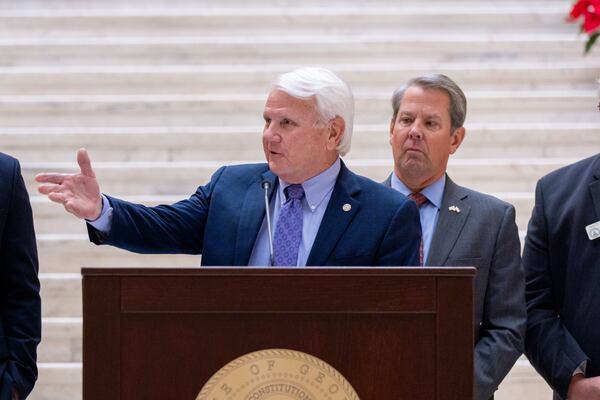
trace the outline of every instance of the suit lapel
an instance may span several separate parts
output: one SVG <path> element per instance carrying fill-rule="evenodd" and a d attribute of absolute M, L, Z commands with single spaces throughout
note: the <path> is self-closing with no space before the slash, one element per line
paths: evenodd
<path fill-rule="evenodd" d="M 307 266 L 313 266 L 324 265 L 346 229 L 360 208 L 360 202 L 353 197 L 361 189 L 354 178 L 353 173 L 348 170 L 342 161 L 341 169 L 326 210 L 322 220 L 313 245 L 307 261 Z M 344 211 L 344 204 L 350 205 L 350 211 Z"/>
<path fill-rule="evenodd" d="M 264 191 L 261 182 L 266 181 L 270 182 L 271 186 L 269 190 L 269 202 L 276 190 L 277 177 L 271 172 L 267 170 L 262 176 L 251 183 L 247 191 L 242 205 L 237 233 L 234 257 L 234 265 L 247 265 L 254 245 L 265 216 Z"/>
<path fill-rule="evenodd" d="M 596 157 L 594 169 L 594 178 L 589 185 L 589 189 L 593 202 L 596 215 L 597 218 L 600 219 L 600 155 Z"/>
<path fill-rule="evenodd" d="M 444 265 L 459 236 L 470 213 L 471 208 L 468 202 L 468 195 L 446 175 L 446 181 L 440 214 L 432 239 L 429 254 L 427 259 L 425 265 L 436 266 L 440 266 Z M 460 212 L 449 211 L 450 206 L 455 206 L 459 208 Z"/>

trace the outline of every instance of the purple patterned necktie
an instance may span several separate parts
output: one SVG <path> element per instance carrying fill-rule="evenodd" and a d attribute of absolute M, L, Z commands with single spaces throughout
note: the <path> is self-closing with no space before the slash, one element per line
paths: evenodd
<path fill-rule="evenodd" d="M 273 242 L 274 252 L 274 266 L 296 266 L 299 248 L 302 237 L 303 216 L 302 205 L 302 200 L 304 193 L 302 186 L 299 184 L 293 184 L 284 189 L 287 199 L 281 208 L 275 229 Z"/>

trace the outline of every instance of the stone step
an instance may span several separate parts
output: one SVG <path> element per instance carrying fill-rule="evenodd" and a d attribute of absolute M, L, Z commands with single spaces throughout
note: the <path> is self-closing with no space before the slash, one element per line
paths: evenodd
<path fill-rule="evenodd" d="M 200 161 L 196 162 L 158 162 L 92 163 L 100 184 L 102 191 L 117 196 L 140 195 L 169 195 L 175 193 L 194 193 L 198 186 L 208 182 L 212 174 L 225 163 L 221 161 Z M 451 159 L 448 168 L 449 175 L 458 182 L 462 182 L 475 190 L 491 192 L 532 192 L 538 179 L 549 172 L 575 161 L 571 158 L 513 159 Z M 347 160 L 347 164 L 354 172 L 378 181 L 384 180 L 392 170 L 392 157 L 385 159 Z M 43 172 L 68 172 L 75 171 L 75 163 L 22 163 L 22 169 L 25 180 L 30 190 L 38 186 L 34 181 L 34 175 Z"/>
<path fill-rule="evenodd" d="M 76 273 L 40 273 L 39 275 L 41 288 L 40 293 L 42 300 L 42 317 L 81 317 L 82 313 L 81 280 L 80 274 Z M 44 261 L 40 258 L 40 264 Z"/>
<path fill-rule="evenodd" d="M 250 34 L 240 36 L 146 37 L 39 38 L 0 40 L 0 66 L 26 66 L 127 65 L 136 64 L 169 65 L 278 64 L 312 65 L 336 63 L 396 63 L 400 66 L 406 59 L 414 59 L 423 62 L 449 62 L 459 60 L 463 62 L 517 60 L 524 62 L 534 60 L 550 62 L 562 59 L 583 60 L 584 37 L 576 35 L 576 27 L 572 27 L 574 32 L 541 34 L 495 33 L 480 35 L 455 33 L 399 34 L 389 35 L 283 35 L 263 36 Z M 586 59 L 599 60 L 600 54 L 593 52 Z"/>
<path fill-rule="evenodd" d="M 38 363 L 39 376 L 35 388 L 27 400 L 78 400 L 82 399 L 82 363 Z"/>
<path fill-rule="evenodd" d="M 254 9 L 258 7 L 284 7 L 293 10 L 300 6 L 296 0 L 258 0 L 250 2 L 239 0 L 220 0 L 217 4 L 212 0 L 90 0 L 73 2 L 73 0 L 21 0 L 17 2 L 9 0 L 1 0 L 0 9 L 5 10 L 18 10 L 36 12 L 40 10 L 56 11 L 71 10 L 96 10 L 100 12 L 123 10 L 154 8 L 161 8 L 165 9 L 174 8 L 199 9 L 210 10 L 215 9 L 220 10 L 228 6 L 234 9 Z M 398 5 L 398 1 L 390 0 L 370 0 L 366 2 L 358 0 L 331 0 L 326 3 L 331 7 L 346 7 L 351 6 L 358 7 L 366 5 L 394 7 Z M 427 0 L 415 0 L 410 3 L 427 5 L 432 4 L 443 6 L 449 3 L 461 7 L 478 4 L 481 0 L 462 0 L 458 1 L 442 0 L 431 1 Z M 302 2 L 302 7 L 322 7 L 324 3 L 320 0 L 306 0 Z M 505 4 L 512 4 L 519 5 L 520 3 L 513 0 L 488 3 L 497 5 L 502 8 Z M 548 0 L 547 4 L 563 3 L 567 9 L 570 5 L 562 1 Z M 538 0 L 535 4 L 545 4 Z"/>
<path fill-rule="evenodd" d="M 85 223 L 65 211 L 63 207 L 48 200 L 47 198 L 39 196 L 33 196 L 31 200 L 33 208 L 35 229 L 37 235 L 51 236 L 52 234 L 87 235 Z M 534 192 L 518 192 L 516 193 L 489 193 L 514 205 L 517 212 L 517 223 L 520 230 L 526 230 L 534 203 Z M 151 196 L 125 197 L 125 199 L 133 202 L 151 206 L 162 204 L 170 204 L 183 199 L 187 198 L 189 194 L 176 195 L 155 197 Z M 94 249 L 89 246 L 86 246 L 91 252 Z M 189 260 L 195 265 L 196 259 Z M 37 243 L 41 248 L 43 244 Z"/>
<path fill-rule="evenodd" d="M 266 89 L 262 94 L 184 95 L 101 95 L 9 96 L 0 96 L 0 126 L 8 127 L 31 126 L 64 127 L 83 126 L 134 126 L 247 125 L 262 124 L 262 114 L 267 93 Z M 598 121 L 596 106 L 597 96 L 594 90 L 572 90 L 568 91 L 488 91 L 466 93 L 469 100 L 469 123 L 491 122 L 550 123 L 564 122 L 566 117 L 571 122 L 581 122 Z M 390 92 L 356 94 L 356 124 L 379 124 L 390 119 Z"/>
<path fill-rule="evenodd" d="M 360 172 L 382 180 L 392 168 L 385 121 L 390 120 L 389 99 L 392 89 L 407 78 L 430 71 L 447 73 L 469 92 L 468 138 L 451 165 L 451 174 L 459 183 L 485 188 L 516 204 L 521 236 L 532 205 L 535 180 L 549 170 L 596 152 L 599 144 L 595 83 L 600 62 L 600 52 L 582 56 L 584 37 L 576 34 L 578 26 L 562 22 L 572 4 L 565 1 L 448 1 L 330 0 L 325 8 L 320 0 L 207 1 L 203 0 L 0 0 L 0 97 L 0 141 L 3 151 L 12 152 L 22 159 L 34 209 L 40 257 L 44 319 L 44 340 L 40 347 L 40 378 L 30 400 L 81 399 L 81 266 L 198 266 L 200 256 L 137 255 L 105 246 L 97 247 L 87 241 L 84 224 L 38 195 L 31 175 L 50 166 L 72 169 L 75 149 L 88 146 L 106 188 L 115 194 L 138 194 L 133 200 L 153 204 L 186 197 L 222 163 L 262 159 L 260 139 L 262 109 L 269 83 L 278 73 L 301 65 L 322 64 L 335 70 L 352 84 L 359 100 L 354 148 L 348 160 Z M 533 399 L 550 397 L 547 387 L 523 358 L 500 387 L 497 399 Z M 471 92 L 520 91 L 527 97 L 487 95 L 471 97 Z M 41 98 L 36 95 L 85 95 L 78 97 Z M 210 160 L 205 163 L 184 163 L 196 160 Z M 153 161 L 131 164 L 124 161 Z"/>
<path fill-rule="evenodd" d="M 552 391 L 540 375 L 535 370 L 531 365 L 525 356 L 521 356 L 499 387 L 494 397 L 495 400 L 547 400 L 552 398 Z"/>
<path fill-rule="evenodd" d="M 89 242 L 86 234 L 37 234 L 37 241 L 40 269 L 41 273 L 69 273 L 79 275 L 82 267 L 196 267 L 200 265 L 200 256 L 196 255 L 142 255 L 131 253 L 127 251 L 108 246 L 97 246 Z M 74 316 L 65 314 L 60 317 Z"/>
<path fill-rule="evenodd" d="M 67 9 L 20 12 L 0 11 L 0 38 L 70 37 L 187 36 L 214 35 L 229 36 L 242 35 L 250 33 L 268 35 L 345 35 L 359 32 L 363 34 L 429 33 L 466 32 L 477 34 L 495 33 L 509 26 L 511 32 L 538 33 L 576 32 L 576 25 L 563 23 L 567 11 L 562 2 L 539 2 L 533 3 L 511 4 L 471 3 L 463 6 L 451 4 L 399 4 L 391 7 L 366 4 L 362 6 L 333 7 L 329 5 L 318 7 L 272 7 L 236 8 L 226 7 L 219 9 L 157 8 L 93 11 Z"/>
<path fill-rule="evenodd" d="M 164 94 L 237 94 L 241 91 L 258 93 L 267 90 L 277 74 L 294 69 L 296 65 L 223 65 L 202 67 L 198 66 L 159 66 L 131 65 L 127 66 L 37 67 L 0 67 L 0 95 L 99 95 L 136 94 L 141 95 Z M 451 62 L 409 64 L 333 64 L 324 66 L 339 73 L 357 93 L 373 91 L 388 93 L 412 77 L 431 72 L 442 72 L 453 78 L 465 91 L 498 90 L 570 90 L 574 89 L 593 90 L 600 62 L 596 60 L 585 60 L 578 62 L 568 61 L 551 63 L 541 62 L 521 63 L 517 62 L 475 63 Z"/>
<path fill-rule="evenodd" d="M 49 128 L 43 127 L 21 128 L 10 128 L 0 127 L 0 141 L 4 152 L 11 154 L 23 162 L 62 162 L 75 160 L 76 150 L 84 146 L 88 150 L 93 161 L 187 161 L 216 159 L 228 162 L 239 160 L 260 160 L 264 157 L 261 142 L 262 125 L 251 126 L 127 127 L 97 127 Z M 565 122 L 559 123 L 518 123 L 480 124 L 466 122 L 467 135 L 465 140 L 453 158 L 498 158 L 557 157 L 584 158 L 592 153 L 591 149 L 600 148 L 600 122 L 578 123 Z M 355 125 L 349 159 L 387 158 L 392 156 L 388 140 L 389 124 Z"/>
<path fill-rule="evenodd" d="M 70 318 L 44 318 L 42 321 L 42 341 L 38 347 L 38 363 L 74 363 L 82 363 L 82 317 L 72 317 Z"/>

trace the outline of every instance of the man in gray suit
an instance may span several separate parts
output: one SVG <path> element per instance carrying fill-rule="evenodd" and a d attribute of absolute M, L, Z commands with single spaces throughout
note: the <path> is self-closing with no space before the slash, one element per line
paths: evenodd
<path fill-rule="evenodd" d="M 524 276 L 520 264 L 520 245 L 513 206 L 494 197 L 459 186 L 445 174 L 449 156 L 455 153 L 465 136 L 466 97 L 456 83 L 444 75 L 429 75 L 413 79 L 395 91 L 392 98 L 393 114 L 390 125 L 390 139 L 394 160 L 394 171 L 385 183 L 414 200 L 419 207 L 422 229 L 422 261 L 425 266 L 477 266 L 474 304 L 475 364 L 475 399 L 482 400 L 491 399 L 498 386 L 523 351 L 524 333 L 526 318 Z"/>

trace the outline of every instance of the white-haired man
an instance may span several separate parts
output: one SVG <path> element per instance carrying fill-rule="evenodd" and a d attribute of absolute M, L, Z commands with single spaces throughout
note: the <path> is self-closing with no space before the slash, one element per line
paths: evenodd
<path fill-rule="evenodd" d="M 414 204 L 403 196 L 349 171 L 340 158 L 350 149 L 354 104 L 350 88 L 331 71 L 318 68 L 301 68 L 280 76 L 268 96 L 264 110 L 263 146 L 267 163 L 220 167 L 207 185 L 199 187 L 191 197 L 171 205 L 148 207 L 133 204 L 101 194 L 87 152 L 80 150 L 77 157 L 81 170 L 78 174 L 42 173 L 35 178 L 43 184 L 38 189 L 53 201 L 63 204 L 67 211 L 87 220 L 90 239 L 97 244 L 108 244 L 141 253 L 175 253 L 202 254 L 202 265 L 301 266 L 320 266 L 417 265 L 419 261 L 420 228 L 418 212 Z M 264 188 L 269 190 L 269 213 L 265 211 Z"/>

